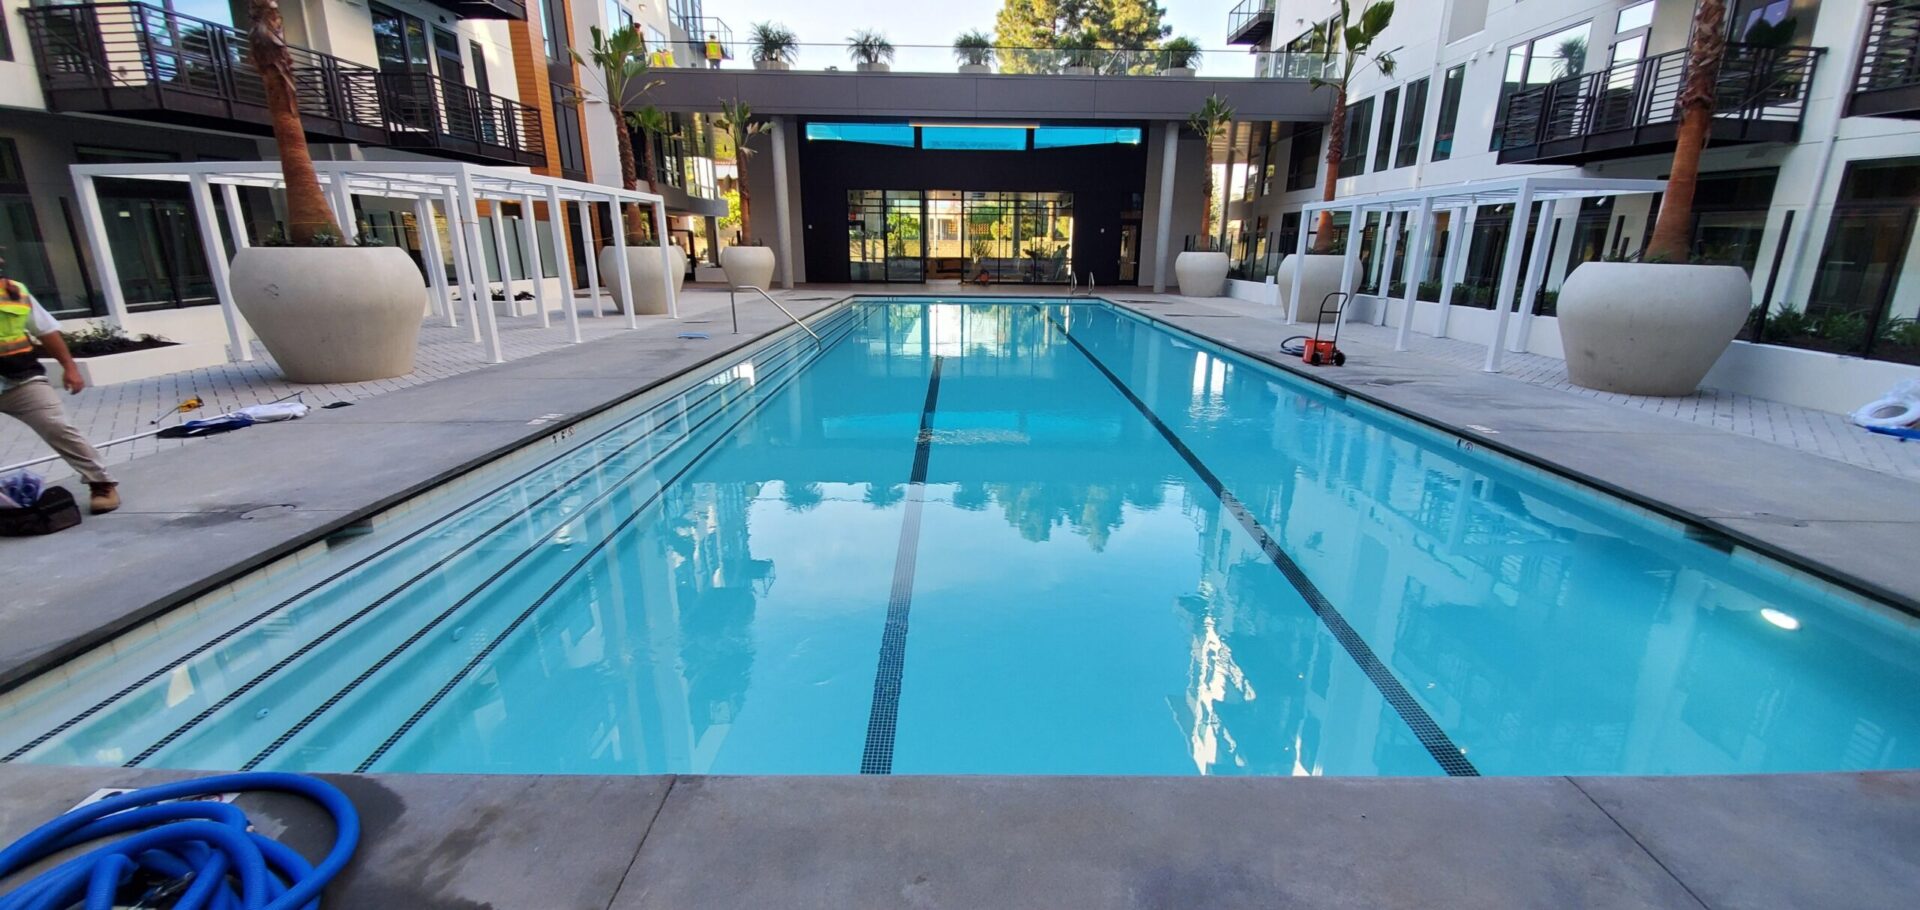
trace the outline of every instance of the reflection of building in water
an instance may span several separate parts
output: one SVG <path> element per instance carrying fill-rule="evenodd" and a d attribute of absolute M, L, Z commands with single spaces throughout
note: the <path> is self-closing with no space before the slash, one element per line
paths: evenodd
<path fill-rule="evenodd" d="M 752 558 L 747 508 L 758 492 L 757 484 L 725 483 L 676 487 L 667 504 L 673 514 L 686 516 L 676 522 L 671 546 L 679 630 L 679 667 L 683 669 L 689 731 L 697 754 L 712 755 L 718 744 L 703 742 L 714 732 L 721 736 L 742 707 L 750 681 L 754 654 L 752 632 L 756 598 L 773 580 L 773 561 Z"/>

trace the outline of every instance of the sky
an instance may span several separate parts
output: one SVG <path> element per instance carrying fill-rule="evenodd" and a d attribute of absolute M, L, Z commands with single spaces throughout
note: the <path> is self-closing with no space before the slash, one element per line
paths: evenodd
<path fill-rule="evenodd" d="M 952 65 L 951 52 L 946 50 L 955 36 L 972 28 L 991 32 L 1001 0 L 708 0 L 704 0 L 704 14 L 725 20 L 738 38 L 743 38 L 751 23 L 770 20 L 785 24 L 806 44 L 843 45 L 847 36 L 857 28 L 878 28 L 900 49 L 895 68 L 924 70 Z M 1202 61 L 1201 72 L 1227 76 L 1252 75 L 1252 62 L 1243 49 L 1225 49 L 1227 14 L 1239 0 L 1161 0 L 1174 34 L 1190 36 L 1210 52 Z M 838 48 L 810 47 L 804 48 L 801 66 L 848 65 Z M 909 43 L 938 46 L 923 50 L 905 48 Z"/>

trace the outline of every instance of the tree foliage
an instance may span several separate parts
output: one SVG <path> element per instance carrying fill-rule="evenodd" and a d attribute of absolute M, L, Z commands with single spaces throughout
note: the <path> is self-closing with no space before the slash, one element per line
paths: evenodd
<path fill-rule="evenodd" d="M 1017 48 L 1055 48 L 1071 36 L 1085 35 L 1101 48 L 1153 48 L 1172 31 L 1164 21 L 1165 8 L 1152 0 L 1004 0 L 995 22 L 995 35 L 998 46 Z"/>

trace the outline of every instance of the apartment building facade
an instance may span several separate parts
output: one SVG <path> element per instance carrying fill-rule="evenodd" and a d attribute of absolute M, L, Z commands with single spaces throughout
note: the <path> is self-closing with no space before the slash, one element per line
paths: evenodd
<path fill-rule="evenodd" d="M 1727 0 L 1729 48 L 1723 60 L 1713 127 L 1695 203 L 1694 253 L 1698 260 L 1741 265 L 1753 279 L 1755 319 L 1741 337 L 1747 341 L 1857 357 L 1887 367 L 1862 377 L 1862 387 L 1885 387 L 1920 363 L 1920 241 L 1914 231 L 1920 181 L 1920 4 L 1910 0 Z M 1365 66 L 1352 88 L 1336 193 L 1343 197 L 1524 175 L 1666 178 L 1696 0 L 1437 0 L 1398 4 L 1391 26 L 1377 44 L 1398 63 L 1391 75 Z M 1324 126 L 1244 123 L 1222 151 L 1226 216 L 1212 227 L 1232 252 L 1238 277 L 1261 281 L 1295 245 L 1301 205 L 1322 198 L 1326 141 Z M 1555 293 L 1568 272 L 1584 260 L 1636 257 L 1647 242 L 1659 197 L 1623 196 L 1558 207 L 1549 231 L 1551 256 L 1535 313 L 1551 316 Z M 1247 0 L 1230 16 L 1228 40 L 1259 50 L 1313 49 L 1339 6 L 1329 0 Z M 1512 211 L 1487 205 L 1456 225 L 1443 213 L 1439 229 L 1471 231 L 1453 310 L 1491 307 Z M 1379 289 L 1386 242 L 1406 244 L 1406 231 L 1388 239 L 1376 214 L 1360 227 L 1363 291 Z M 1424 263 L 1399 262 L 1387 285 L 1417 280 L 1422 299 L 1437 300 L 1443 242 Z"/>
<path fill-rule="evenodd" d="M 6 1 L 0 40 L 0 247 L 7 248 L 7 270 L 65 318 L 101 315 L 102 298 L 73 197 L 70 164 L 275 159 L 260 80 L 247 58 L 247 4 L 241 0 L 156 0 L 96 3 Z M 611 116 L 596 94 L 593 73 L 573 60 L 572 49 L 587 47 L 590 27 L 619 27 L 655 14 L 664 41 L 675 35 L 673 10 L 620 0 L 290 0 L 280 4 L 294 55 L 303 120 L 315 158 L 337 160 L 457 160 L 617 185 L 621 182 Z M 211 279 L 185 188 L 152 181 L 100 181 L 101 202 L 124 296 L 133 312 L 191 308 L 213 302 Z M 445 224 L 418 225 L 411 208 L 360 196 L 354 214 L 363 231 L 420 255 L 422 229 L 446 232 Z M 269 240 L 278 229 L 278 199 L 265 191 L 243 190 L 236 197 L 254 241 Z M 682 219 L 725 212 L 710 184 L 704 193 L 675 189 L 669 205 Z M 530 278 L 519 249 L 495 250 L 491 231 L 482 231 L 491 267 L 504 255 L 514 278 Z M 503 206 L 482 216 L 545 220 L 549 213 Z M 554 249 L 541 255 L 548 280 L 562 275 Z M 550 248 L 550 231 L 531 233 Z"/>

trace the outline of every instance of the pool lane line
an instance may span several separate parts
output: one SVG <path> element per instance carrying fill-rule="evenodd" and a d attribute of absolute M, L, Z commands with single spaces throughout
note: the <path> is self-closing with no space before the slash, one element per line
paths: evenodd
<path fill-rule="evenodd" d="M 471 540 L 460 550 L 445 556 L 306 642 L 216 701 L 123 764 L 126 768 L 140 765 L 202 723 L 308 655 L 318 647 L 435 572 L 469 548 L 488 541 L 496 531 L 527 512 L 524 508 Z M 538 542 L 522 551 L 416 632 L 359 677 L 302 721 L 302 727 L 346 695 L 387 662 L 418 641 L 539 548 Z M 632 468 L 580 508 L 583 512 L 612 496 L 628 480 L 678 448 L 677 440 Z M 680 433 L 678 439 L 690 438 L 708 424 L 726 412 L 726 408 L 752 394 L 752 390 L 727 401 Z M 297 731 L 289 731 L 242 767 L 249 771 Z M 712 400 L 735 385 L 729 382 L 695 404 Z M 655 435 L 651 433 L 615 451 L 614 456 Z M 529 504 L 528 509 L 562 491 L 564 486 Z M 609 456 L 574 478 L 590 473 L 614 455 Z M 548 531 L 540 540 L 550 538 L 555 531 Z M 806 368 L 804 361 L 794 375 Z"/>
<path fill-rule="evenodd" d="M 935 355 L 919 425 L 878 660 L 866 736 L 862 751 L 859 774 L 891 774 L 907 632 L 924 503 L 924 493 L 933 436 L 932 423 L 937 404 L 944 356 Z"/>
<path fill-rule="evenodd" d="M 1295 589 L 1441 767 L 1449 776 L 1480 776 L 1478 771 L 1337 609 L 1251 513 L 1167 424 L 1060 322 L 1051 313 L 1045 318 L 1117 389 L 1179 455 L 1226 508 Z"/>
<path fill-rule="evenodd" d="M 0 764 L 11 763 L 220 645 L 333 583 L 464 514 L 472 512 L 481 502 L 655 413 L 686 396 L 683 392 L 613 425 L 558 456 L 535 465 L 487 491 L 475 495 L 467 503 L 296 592 L 202 643 L 0 757 Z M 663 429 L 657 427 L 599 459 L 433 563 L 421 573 L 401 583 L 394 591 L 404 589 L 501 530 L 504 526 L 566 490 L 611 460 Z M 782 361 L 773 369 L 784 369 L 805 354 L 794 354 L 802 345 L 798 336 L 762 351 Z M 728 386 L 716 386 L 703 397 L 682 406 L 679 418 L 719 396 Z M 850 308 L 828 319 L 855 322 Z"/>
<path fill-rule="evenodd" d="M 601 538 L 542 593 L 460 668 L 369 755 L 356 768 L 354 773 L 366 773 L 479 666 L 616 538 L 661 500 L 671 488 L 702 462 L 714 449 L 733 439 L 731 434 L 773 400 L 805 371 L 800 370 L 782 379 L 779 384 L 746 408 L 737 418 L 690 458 Z M 379 670 L 378 666 L 366 670 L 349 688 L 338 693 L 249 763 L 245 770 L 250 770 L 274 750 L 292 738 L 360 683 Z M 849 332 L 837 337 L 809 363 L 817 363 L 836 344 L 853 333 Z"/>

